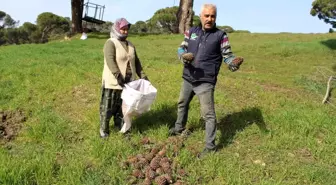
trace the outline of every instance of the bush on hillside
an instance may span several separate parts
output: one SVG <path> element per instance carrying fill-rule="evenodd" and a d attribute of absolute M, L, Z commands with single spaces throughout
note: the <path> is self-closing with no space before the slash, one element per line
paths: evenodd
<path fill-rule="evenodd" d="M 236 30 L 233 32 L 238 33 L 252 33 L 250 31 L 246 30 Z"/>
<path fill-rule="evenodd" d="M 47 42 L 49 38 L 53 39 L 58 38 L 62 38 L 70 32 L 70 23 L 69 18 L 65 18 L 54 14 L 49 12 L 41 13 L 37 18 L 36 25 L 30 22 L 26 22 L 18 28 L 16 24 L 20 21 L 14 21 L 7 13 L 4 17 L 5 12 L 0 11 L 0 21 L 7 23 L 0 26 L 0 45 L 20 44 L 35 43 L 42 43 Z"/>
<path fill-rule="evenodd" d="M 221 30 L 226 32 L 227 33 L 231 33 L 235 31 L 232 27 L 228 26 L 217 26 L 217 28 Z"/>
<path fill-rule="evenodd" d="M 64 35 L 63 36 L 68 32 L 70 31 L 70 25 L 68 19 L 65 18 L 54 14 L 49 12 L 46 12 L 39 14 L 37 18 L 37 25 L 42 34 L 41 38 L 41 42 L 43 42 L 47 41 L 50 36 L 54 36 L 53 37 L 60 35 Z"/>

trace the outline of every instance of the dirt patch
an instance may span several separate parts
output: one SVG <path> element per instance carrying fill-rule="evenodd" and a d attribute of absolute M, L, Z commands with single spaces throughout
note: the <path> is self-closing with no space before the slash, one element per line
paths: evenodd
<path fill-rule="evenodd" d="M 95 94 L 89 89 L 83 85 L 79 85 L 81 86 L 77 86 L 72 89 L 72 95 L 74 99 L 78 102 L 79 101 L 84 104 L 92 103 L 97 96 L 97 94 Z"/>
<path fill-rule="evenodd" d="M 0 144 L 3 142 L 8 142 L 14 139 L 17 135 L 22 125 L 22 123 L 26 121 L 26 117 L 23 112 L 24 111 L 19 110 L 9 111 L 1 111 L 0 109 Z"/>
<path fill-rule="evenodd" d="M 277 84 L 265 84 L 259 83 L 259 85 L 261 85 L 264 90 L 278 92 L 286 94 L 297 94 L 299 90 L 290 88 L 283 87 Z"/>
<path fill-rule="evenodd" d="M 308 163 L 316 161 L 315 160 L 315 158 L 312 153 L 308 148 L 302 148 L 295 151 L 296 156 L 300 159 L 300 161 Z"/>
<path fill-rule="evenodd" d="M 74 87 L 65 93 L 68 95 L 61 94 L 57 95 L 57 98 L 55 98 L 55 110 L 69 119 L 79 122 L 84 122 L 86 118 L 84 115 L 86 114 L 88 110 L 96 106 L 97 99 L 100 95 L 96 93 L 95 94 L 92 88 L 91 90 L 88 86 L 80 85 Z"/>

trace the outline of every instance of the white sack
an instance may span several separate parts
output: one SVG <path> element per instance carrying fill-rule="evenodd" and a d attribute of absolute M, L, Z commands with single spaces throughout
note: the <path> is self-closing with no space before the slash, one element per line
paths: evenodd
<path fill-rule="evenodd" d="M 156 98 L 157 90 L 149 81 L 142 79 L 138 79 L 140 80 L 133 81 L 125 85 L 122 92 L 121 97 L 123 101 L 122 106 L 122 110 L 124 117 L 124 124 L 120 132 L 124 133 L 128 130 L 130 129 L 132 122 L 132 118 L 133 116 L 137 116 L 144 113 L 149 111 L 151 106 L 155 99 Z"/>

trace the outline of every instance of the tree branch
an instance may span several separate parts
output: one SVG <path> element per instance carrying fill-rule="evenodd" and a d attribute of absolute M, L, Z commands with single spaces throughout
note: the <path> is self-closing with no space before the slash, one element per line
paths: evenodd
<path fill-rule="evenodd" d="M 333 81 L 334 77 L 332 76 L 330 76 L 328 81 L 327 86 L 326 94 L 322 102 L 322 104 L 325 104 L 327 102 L 330 95 L 330 90 L 331 92 L 330 85 L 332 79 Z"/>

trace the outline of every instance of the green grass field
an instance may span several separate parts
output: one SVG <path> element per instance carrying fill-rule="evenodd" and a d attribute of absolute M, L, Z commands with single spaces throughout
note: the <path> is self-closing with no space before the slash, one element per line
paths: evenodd
<path fill-rule="evenodd" d="M 0 110 L 15 113 L 22 111 L 27 121 L 14 121 L 17 134 L 13 139 L 0 138 L 0 184 L 89 184 L 127 184 L 131 169 L 120 168 L 120 162 L 145 150 L 139 142 L 147 136 L 153 143 L 162 143 L 168 139 L 168 129 L 176 120 L 177 103 L 181 82 L 182 65 L 177 59 L 177 48 L 183 39 L 183 35 L 130 36 L 129 40 L 134 43 L 144 68 L 152 83 L 158 90 L 157 98 L 152 107 L 151 111 L 134 120 L 130 140 L 114 131 L 107 141 L 99 138 L 99 108 L 103 55 L 102 51 L 107 35 L 89 35 L 89 40 L 55 41 L 49 43 L 0 47 Z M 184 184 L 209 184 L 213 185 L 232 184 L 316 184 L 327 185 L 336 183 L 336 102 L 335 93 L 331 94 L 330 103 L 322 104 L 328 78 L 336 73 L 331 70 L 336 61 L 336 34 L 257 34 L 235 33 L 229 35 L 234 54 L 245 57 L 245 62 L 239 71 L 232 74 L 223 63 L 215 92 L 216 111 L 218 122 L 217 143 L 220 151 L 198 160 L 195 154 L 203 149 L 204 143 L 204 124 L 200 122 L 200 111 L 197 96 L 191 103 L 188 126 L 193 132 L 186 140 L 178 155 L 171 158 L 187 171 L 187 176 L 183 178 Z M 4 136 L 5 128 L 0 127 L 0 136 Z"/>

